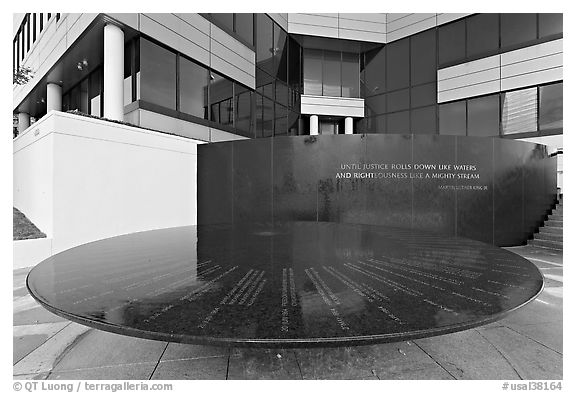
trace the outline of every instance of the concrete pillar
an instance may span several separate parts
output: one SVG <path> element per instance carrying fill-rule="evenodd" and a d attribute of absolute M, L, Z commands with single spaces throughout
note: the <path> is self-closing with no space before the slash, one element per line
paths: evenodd
<path fill-rule="evenodd" d="M 346 117 L 345 120 L 345 134 L 353 134 L 353 118 L 351 117 Z"/>
<path fill-rule="evenodd" d="M 124 117 L 123 92 L 124 76 L 124 32 L 116 25 L 109 24 L 104 27 L 104 87 L 103 91 L 104 99 L 104 117 L 114 120 L 123 121 Z"/>
<path fill-rule="evenodd" d="M 58 84 L 52 83 L 47 83 L 47 102 L 46 100 L 47 107 L 47 112 L 53 110 L 62 111 L 62 88 Z"/>
<path fill-rule="evenodd" d="M 310 135 L 318 135 L 319 133 L 319 125 L 318 116 L 316 115 L 311 115 L 310 118 Z"/>
<path fill-rule="evenodd" d="M 18 113 L 18 132 L 21 133 L 25 130 L 30 126 L 30 115 L 27 113 L 20 112 L 22 113 Z"/>

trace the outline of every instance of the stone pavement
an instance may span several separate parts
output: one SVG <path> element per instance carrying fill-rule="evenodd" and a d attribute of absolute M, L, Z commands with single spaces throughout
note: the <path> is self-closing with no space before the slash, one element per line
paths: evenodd
<path fill-rule="evenodd" d="M 563 351 L 562 340 L 563 274 L 562 253 L 530 246 L 507 248 L 529 259 L 540 268 L 545 278 L 545 289 L 536 300 L 502 320 L 482 327 L 447 335 L 405 342 L 344 348 L 271 350 L 261 349 L 226 348 L 170 343 L 128 337 L 101 331 L 71 322 L 47 312 L 29 296 L 25 284 L 25 279 L 29 269 L 13 270 L 13 297 L 13 374 L 15 379 L 162 379 L 387 379 L 501 379 L 562 380 Z"/>

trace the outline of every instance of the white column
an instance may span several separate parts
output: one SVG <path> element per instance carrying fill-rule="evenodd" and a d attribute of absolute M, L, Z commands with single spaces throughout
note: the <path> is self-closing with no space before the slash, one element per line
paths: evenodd
<path fill-rule="evenodd" d="M 351 117 L 346 117 L 345 120 L 345 134 L 353 134 L 353 118 Z"/>
<path fill-rule="evenodd" d="M 25 130 L 30 126 L 30 115 L 27 113 L 20 112 L 22 113 L 18 113 L 18 132 L 21 133 Z"/>
<path fill-rule="evenodd" d="M 319 133 L 319 127 L 318 116 L 316 115 L 311 115 L 310 118 L 310 135 L 318 135 Z"/>
<path fill-rule="evenodd" d="M 124 32 L 117 26 L 109 24 L 104 27 L 104 87 L 103 91 L 104 99 L 104 117 L 109 119 L 123 121 L 124 117 L 123 92 L 124 76 Z"/>
<path fill-rule="evenodd" d="M 58 84 L 52 83 L 47 83 L 47 102 L 46 100 L 47 107 L 47 112 L 53 110 L 62 111 L 62 88 Z"/>

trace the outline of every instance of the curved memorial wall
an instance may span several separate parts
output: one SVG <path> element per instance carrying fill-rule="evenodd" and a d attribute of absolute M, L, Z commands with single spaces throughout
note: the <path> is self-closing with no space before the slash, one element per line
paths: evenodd
<path fill-rule="evenodd" d="M 215 143 L 198 146 L 198 224 L 297 221 L 320 221 L 365 224 L 433 231 L 437 234 L 464 237 L 499 246 L 521 245 L 527 241 L 543 221 L 555 202 L 556 194 L 556 159 L 548 157 L 546 146 L 513 140 L 493 138 L 429 135 L 358 134 L 281 137 Z"/>

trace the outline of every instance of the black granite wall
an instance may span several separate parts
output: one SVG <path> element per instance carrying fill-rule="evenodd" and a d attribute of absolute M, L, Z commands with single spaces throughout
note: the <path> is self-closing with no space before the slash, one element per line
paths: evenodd
<path fill-rule="evenodd" d="M 545 146 L 512 140 L 493 138 L 429 135 L 358 134 L 341 135 L 282 137 L 206 144 L 198 146 L 198 224 L 268 221 L 326 221 L 380 225 L 426 230 L 450 236 L 461 236 L 501 246 L 518 245 L 524 243 L 540 225 L 554 204 L 556 192 L 556 158 L 549 158 Z M 344 164 L 359 164 L 361 169 L 341 169 Z M 379 169 L 362 169 L 363 164 L 379 164 Z M 455 169 L 454 165 L 469 165 L 468 169 Z M 428 165 L 427 169 L 418 169 L 415 165 Z M 433 178 L 445 174 L 453 178 Z M 440 165 L 452 166 L 441 170 Z"/>

